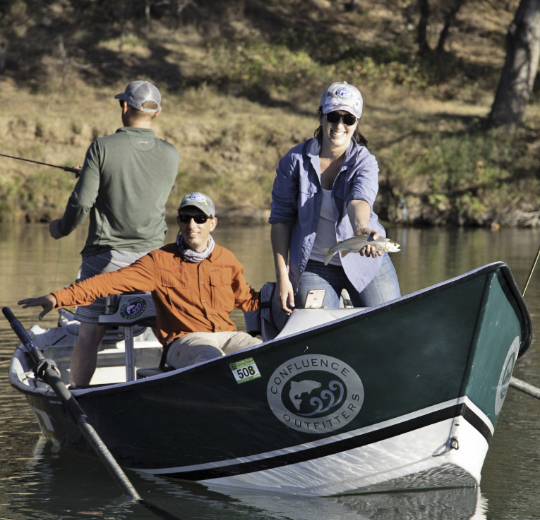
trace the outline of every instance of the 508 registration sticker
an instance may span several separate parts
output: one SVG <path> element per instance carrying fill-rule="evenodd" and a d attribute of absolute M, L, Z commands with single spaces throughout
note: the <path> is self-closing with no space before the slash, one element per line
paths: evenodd
<path fill-rule="evenodd" d="M 232 363 L 231 362 L 230 367 L 236 380 L 240 384 L 261 377 L 261 375 L 253 358 L 248 358 L 238 362 Z"/>

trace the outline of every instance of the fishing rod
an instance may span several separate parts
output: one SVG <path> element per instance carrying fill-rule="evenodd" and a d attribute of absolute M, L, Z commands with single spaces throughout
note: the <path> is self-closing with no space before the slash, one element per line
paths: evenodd
<path fill-rule="evenodd" d="M 0 154 L 0 156 L 9 158 L 22 161 L 28 162 L 36 164 L 43 165 L 64 170 L 65 171 L 71 172 L 76 174 L 76 175 L 80 174 L 80 170 L 77 169 L 72 167 L 64 166 L 60 166 L 32 160 L 27 159 L 19 157 L 12 156 L 4 154 Z"/>
<path fill-rule="evenodd" d="M 524 297 L 528 286 L 537 263 L 540 256 L 540 246 L 539 248 L 536 257 L 533 263 L 526 282 L 525 286 L 523 290 L 522 297 Z"/>
<path fill-rule="evenodd" d="M 518 379 L 514 377 L 511 377 L 509 385 L 535 398 L 540 399 L 540 389 L 536 387 Z M 526 282 L 522 293 L 522 297 L 524 297 L 535 268 L 537 263 L 540 256 L 540 246 L 539 248 L 534 261 L 532 265 Z"/>

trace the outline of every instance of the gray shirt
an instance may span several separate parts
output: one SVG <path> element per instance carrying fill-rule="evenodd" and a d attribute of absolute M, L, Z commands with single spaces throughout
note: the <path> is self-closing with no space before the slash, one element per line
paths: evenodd
<path fill-rule="evenodd" d="M 90 222 L 87 240 L 83 251 L 88 257 L 109 250 L 120 250 L 138 252 L 154 250 L 162 246 L 167 229 L 165 221 L 165 205 L 178 173 L 179 154 L 174 146 L 157 138 L 152 130 L 122 127 L 115 134 L 96 139 L 88 149 L 81 175 L 69 199 L 59 227 L 61 233 L 68 236 L 90 213 Z"/>

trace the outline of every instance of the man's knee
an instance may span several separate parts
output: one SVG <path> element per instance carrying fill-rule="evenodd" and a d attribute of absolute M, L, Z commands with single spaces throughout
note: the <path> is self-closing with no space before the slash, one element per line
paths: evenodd
<path fill-rule="evenodd" d="M 169 350 L 167 357 L 167 365 L 176 368 L 182 368 L 214 359 L 223 356 L 223 352 L 219 348 L 206 344 L 181 342 L 182 338 L 179 339 L 174 341 Z"/>
<path fill-rule="evenodd" d="M 225 354 L 236 352 L 262 343 L 261 339 L 254 337 L 244 332 L 236 332 L 223 346 L 223 350 Z"/>

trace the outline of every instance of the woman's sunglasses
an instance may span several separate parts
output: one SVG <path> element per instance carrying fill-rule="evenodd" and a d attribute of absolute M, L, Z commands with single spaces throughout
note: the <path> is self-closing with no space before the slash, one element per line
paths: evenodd
<path fill-rule="evenodd" d="M 357 122 L 357 118 L 350 114 L 340 114 L 337 112 L 331 112 L 326 114 L 326 118 L 329 123 L 334 124 L 338 124 L 341 120 L 345 126 L 353 126 Z"/>
<path fill-rule="evenodd" d="M 183 223 L 186 224 L 190 223 L 191 219 L 193 219 L 194 220 L 196 224 L 203 224 L 209 219 L 214 218 L 204 215 L 193 215 L 181 214 L 183 215 L 178 215 L 178 219 Z"/>

